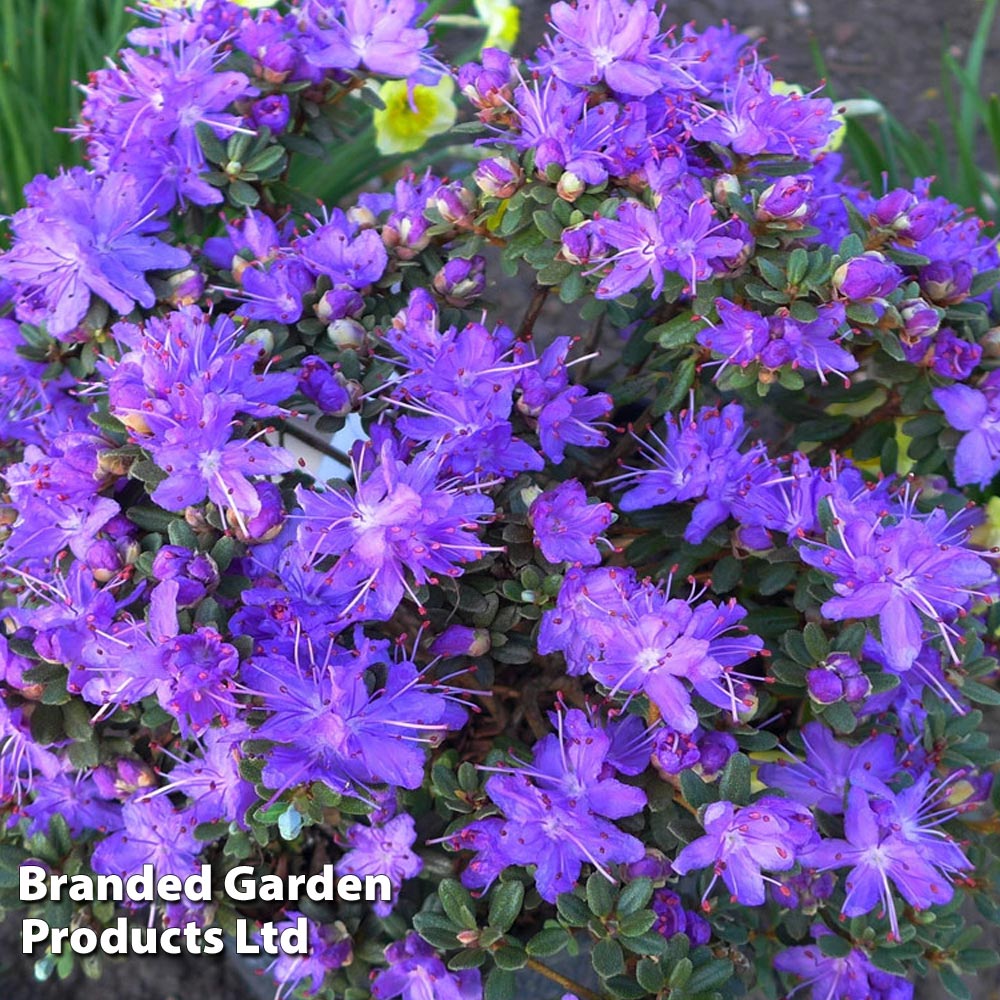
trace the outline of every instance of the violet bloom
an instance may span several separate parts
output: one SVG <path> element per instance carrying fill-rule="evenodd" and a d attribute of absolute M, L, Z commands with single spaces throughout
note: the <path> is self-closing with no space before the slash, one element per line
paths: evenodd
<path fill-rule="evenodd" d="M 959 336 L 949 328 L 939 330 L 934 339 L 931 367 L 934 372 L 942 377 L 958 380 L 966 379 L 972 374 L 982 357 L 983 349 L 980 344 L 970 342 Z"/>
<path fill-rule="evenodd" d="M 423 861 L 412 849 L 417 836 L 413 816 L 403 813 L 378 826 L 353 825 L 346 834 L 350 848 L 336 864 L 336 874 L 341 877 L 348 874 L 364 877 L 370 875 L 388 875 L 393 887 L 393 898 L 388 901 L 376 900 L 373 905 L 374 912 L 381 917 L 387 917 L 393 910 L 396 896 L 404 881 L 415 877 L 423 868 Z"/>
<path fill-rule="evenodd" d="M 846 917 L 862 916 L 880 905 L 888 915 L 892 938 L 899 940 L 898 918 L 890 882 L 909 904 L 918 910 L 948 903 L 954 894 L 948 873 L 971 868 L 971 864 L 954 842 L 941 831 L 936 839 L 915 835 L 913 830 L 894 821 L 893 801 L 873 795 L 859 786 L 850 789 L 845 819 L 845 840 L 825 840 L 812 848 L 803 863 L 820 871 L 851 867 L 846 879 L 847 894 L 841 912 Z M 906 802 L 903 806 L 904 815 L 908 810 Z M 883 806 L 890 807 L 887 816 Z"/>
<path fill-rule="evenodd" d="M 570 891 L 579 879 L 583 864 L 590 863 L 610 881 L 614 881 L 607 867 L 615 863 L 635 863 L 645 856 L 643 842 L 621 830 L 605 816 L 617 818 L 641 810 L 646 798 L 640 790 L 606 778 L 604 784 L 614 787 L 614 795 L 591 795 L 584 782 L 592 770 L 593 757 L 602 753 L 599 744 L 584 761 L 580 770 L 574 769 L 572 757 L 561 779 L 554 781 L 544 774 L 536 783 L 532 769 L 495 775 L 486 782 L 487 795 L 500 808 L 503 819 L 492 818 L 475 822 L 453 838 L 453 847 L 473 846 L 480 854 L 463 872 L 463 882 L 470 886 L 487 888 L 503 868 L 513 865 L 535 866 L 535 884 L 542 898 L 553 903 L 560 893 Z"/>
<path fill-rule="evenodd" d="M 418 585 L 433 575 L 460 576 L 459 564 L 479 559 L 490 548 L 479 541 L 475 531 L 494 512 L 490 498 L 437 481 L 441 459 L 425 453 L 405 462 L 397 453 L 390 438 L 382 443 L 378 463 L 369 444 L 361 446 L 354 456 L 355 490 L 319 492 L 299 486 L 296 493 L 302 509 L 297 542 L 306 562 L 313 562 L 320 556 L 332 555 L 339 559 L 331 575 L 351 576 L 357 582 L 356 595 L 345 612 L 355 605 L 366 604 L 370 615 L 389 618 L 406 592 L 416 599 L 404 572 L 409 571 Z"/>
<path fill-rule="evenodd" d="M 426 5 L 418 0 L 349 0 L 333 3 L 328 0 L 313 0 L 305 7 L 317 45 L 308 55 L 310 63 L 325 69 L 352 70 L 363 68 L 373 73 L 391 77 L 407 77 L 418 73 L 424 61 L 428 37 L 427 30 L 413 26 Z"/>
<path fill-rule="evenodd" d="M 321 990 L 327 973 L 349 964 L 353 958 L 352 941 L 343 924 L 338 921 L 332 924 L 321 924 L 294 910 L 286 910 L 284 920 L 276 922 L 276 929 L 279 935 L 287 929 L 296 927 L 300 919 L 307 920 L 307 953 L 294 955 L 280 954 L 267 967 L 267 972 L 280 985 L 276 996 L 290 997 L 301 990 L 303 996 L 314 996 Z"/>
<path fill-rule="evenodd" d="M 763 647 L 759 637 L 727 634 L 741 629 L 739 623 L 747 612 L 734 601 L 718 606 L 709 600 L 695 605 L 693 595 L 687 600 L 668 597 L 669 583 L 662 588 L 648 581 L 637 582 L 633 570 L 598 570 L 567 575 L 554 609 L 544 614 L 539 636 L 539 652 L 563 651 L 570 674 L 588 673 L 611 690 L 611 695 L 645 693 L 657 706 L 667 724 L 682 733 L 693 733 L 699 718 L 692 705 L 688 684 L 713 704 L 730 709 L 734 715 L 753 704 L 747 684 L 732 668 L 750 658 Z"/>
<path fill-rule="evenodd" d="M 325 220 L 310 233 L 295 241 L 295 248 L 301 261 L 314 272 L 329 277 L 336 288 L 362 289 L 381 278 L 387 264 L 388 257 L 384 244 L 376 231 L 369 229 L 358 232 L 340 209 L 334 209 Z"/>
<path fill-rule="evenodd" d="M 949 424 L 963 434 L 956 451 L 954 463 L 955 482 L 959 485 L 975 484 L 985 489 L 1000 469 L 1000 372 L 990 372 L 980 383 L 978 388 L 958 384 L 933 390 L 932 394 L 935 401 L 942 409 Z"/>
<path fill-rule="evenodd" d="M 729 403 L 721 410 L 704 406 L 698 413 L 683 411 L 679 421 L 670 413 L 665 418 L 665 434 L 662 439 L 649 430 L 653 443 L 641 442 L 641 453 L 653 468 L 623 466 L 625 473 L 609 481 L 630 487 L 618 503 L 622 511 L 641 510 L 667 503 L 693 499 L 699 499 L 684 534 L 685 541 L 697 544 L 704 540 L 712 529 L 724 522 L 743 500 L 751 477 L 755 483 L 768 474 L 765 447 L 759 443 L 742 454 L 739 449 L 747 433 L 743 409 L 739 404 Z"/>
<path fill-rule="evenodd" d="M 720 875 L 735 901 L 745 906 L 759 906 L 766 902 L 766 883 L 781 884 L 763 872 L 788 872 L 817 839 L 814 819 L 807 809 L 793 801 L 772 797 L 764 797 L 745 807 L 737 808 L 729 801 L 714 802 L 707 806 L 702 820 L 706 834 L 686 846 L 672 863 L 675 870 L 681 874 L 713 866 L 713 876 L 704 894 L 705 900 Z"/>
<path fill-rule="evenodd" d="M 389 966 L 375 973 L 370 989 L 373 1000 L 391 1000 L 397 996 L 405 1000 L 481 1000 L 482 994 L 481 976 L 478 969 L 467 969 L 451 973 L 432 947 L 411 930 L 403 940 L 395 941 L 384 950 Z"/>
<path fill-rule="evenodd" d="M 162 441 L 148 444 L 154 460 L 168 474 L 151 493 L 152 500 L 167 510 L 178 511 L 208 499 L 224 510 L 231 510 L 245 532 L 245 517 L 253 518 L 261 512 L 261 501 L 249 476 L 280 474 L 294 467 L 294 459 L 285 449 L 266 444 L 256 439 L 233 438 L 235 409 L 213 394 L 205 395 L 199 407 L 192 394 L 187 397 L 194 404 L 191 411 L 179 414 L 185 419 L 163 435 Z"/>
<path fill-rule="evenodd" d="M 953 645 L 958 634 L 951 622 L 975 601 L 980 587 L 992 579 L 992 568 L 981 555 L 963 544 L 968 533 L 939 507 L 924 517 L 909 509 L 902 516 L 887 523 L 877 516 L 838 516 L 837 505 L 830 501 L 839 546 L 809 541 L 798 549 L 804 562 L 834 577 L 833 588 L 837 595 L 821 605 L 823 615 L 831 621 L 878 616 L 882 640 L 890 668 L 897 672 L 909 669 L 920 652 L 925 638 L 937 631 L 953 659 L 959 659 Z"/>
<path fill-rule="evenodd" d="M 813 1000 L 836 998 L 836 1000 L 912 1000 L 914 987 L 907 979 L 876 969 L 864 951 L 853 948 L 844 956 L 826 955 L 818 943 L 819 939 L 833 933 L 820 923 L 812 928 L 817 943 L 784 949 L 775 956 L 774 965 L 780 971 L 791 975 L 795 984 L 788 997 L 804 988 L 808 989 Z"/>
<path fill-rule="evenodd" d="M 182 878 L 197 872 L 197 856 L 204 845 L 194 837 L 195 818 L 186 810 L 176 809 L 166 797 L 148 798 L 134 796 L 123 804 L 122 811 L 123 829 L 109 835 L 96 845 L 91 860 L 92 869 L 99 874 L 114 874 L 124 877 L 139 873 L 143 864 L 152 863 L 157 877 L 171 873 Z"/>
<path fill-rule="evenodd" d="M 146 792 L 144 799 L 180 791 L 189 797 L 191 815 L 196 823 L 235 823 L 240 829 L 249 830 L 248 811 L 259 801 L 254 786 L 242 777 L 238 766 L 242 758 L 239 743 L 251 735 L 247 726 L 239 722 L 232 722 L 224 728 L 211 728 L 196 740 L 197 751 L 188 759 L 178 761 L 166 776 L 166 781 L 153 791 Z M 168 757 L 174 756 L 168 751 L 164 751 Z"/>
<path fill-rule="evenodd" d="M 895 749 L 895 739 L 889 734 L 877 735 L 854 747 L 838 740 L 827 726 L 819 721 L 811 721 L 802 728 L 802 739 L 806 749 L 806 756 L 803 762 L 794 757 L 762 765 L 759 769 L 759 779 L 768 786 L 782 790 L 796 801 L 831 814 L 842 814 L 845 807 L 845 796 L 848 786 L 874 787 L 872 783 L 890 780 L 899 770 Z"/>
<path fill-rule="evenodd" d="M 528 517 L 533 528 L 535 542 L 545 559 L 552 563 L 569 562 L 578 565 L 597 565 L 602 559 L 597 543 L 604 540 L 601 533 L 611 524 L 613 517 L 611 505 L 606 503 L 588 504 L 585 488 L 576 480 L 568 480 L 554 489 L 538 496 L 531 505 Z"/>
<path fill-rule="evenodd" d="M 266 717 L 253 736 L 276 743 L 267 755 L 262 781 L 279 792 L 317 779 L 341 794 L 354 795 L 376 783 L 416 789 L 423 780 L 427 746 L 437 745 L 447 731 L 461 727 L 466 714 L 453 700 L 454 690 L 441 682 L 424 680 L 412 661 L 392 662 L 388 643 L 367 641 L 359 632 L 355 637 L 359 649 L 351 651 L 328 639 L 321 643 L 303 639 L 264 643 L 265 652 L 242 667 L 246 691 L 259 696 Z M 384 685 L 371 690 L 367 672 L 374 667 L 388 674 Z"/>
<path fill-rule="evenodd" d="M 601 262 L 601 269 L 610 264 L 610 270 L 600 283 L 595 294 L 599 298 L 616 298 L 643 284 L 647 278 L 652 279 L 652 295 L 657 298 L 661 293 L 666 274 L 670 271 L 681 276 L 694 292 L 698 281 L 713 277 L 712 259 L 735 257 L 743 247 L 742 241 L 728 237 L 713 235 L 721 226 L 707 197 L 684 203 L 674 195 L 664 195 L 654 211 L 631 199 L 619 206 L 617 220 L 601 220 L 595 223 L 595 229 L 601 240 L 618 251 Z"/>
<path fill-rule="evenodd" d="M 653 47 L 659 39 L 659 17 L 647 0 L 582 0 L 578 3 L 557 2 L 550 8 L 550 23 L 557 33 L 550 43 L 552 49 L 551 72 L 564 82 L 581 86 L 595 85 L 604 80 L 613 91 L 632 96 L 649 96 L 662 87 L 664 81 L 655 64 L 664 58 L 653 53 Z"/>
<path fill-rule="evenodd" d="M 0 256 L 0 276 L 14 283 L 19 320 L 45 324 L 49 333 L 58 338 L 70 336 L 86 315 L 93 294 L 102 298 L 119 313 L 127 314 L 138 304 L 151 309 L 157 299 L 144 274 L 151 270 L 174 270 L 189 264 L 190 254 L 152 235 L 166 228 L 167 223 L 155 220 L 142 200 L 138 183 L 128 175 L 110 175 L 101 179 L 78 168 L 52 179 L 43 179 L 43 195 L 34 194 L 27 207 L 16 212 L 12 221 L 14 239 L 10 250 Z"/>

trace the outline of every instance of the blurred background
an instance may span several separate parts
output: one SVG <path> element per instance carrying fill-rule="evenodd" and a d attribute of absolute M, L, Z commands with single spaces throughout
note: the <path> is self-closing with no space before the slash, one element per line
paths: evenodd
<path fill-rule="evenodd" d="M 667 4 L 669 19 L 681 25 L 693 20 L 702 26 L 727 20 L 760 42 L 761 57 L 771 57 L 774 75 L 810 90 L 825 84 L 827 94 L 837 100 L 873 99 L 867 115 L 851 120 L 844 150 L 849 171 L 881 190 L 885 173 L 890 187 L 923 176 L 936 176 L 936 191 L 992 220 L 997 217 L 1000 197 L 1000 0 L 740 0 L 673 0 Z M 21 207 L 21 187 L 37 173 L 54 173 L 59 166 L 81 162 L 82 149 L 66 131 L 79 106 L 78 83 L 117 51 L 136 18 L 126 11 L 126 0 L 0 0 L 0 217 Z M 0 923 L 0 987 L 2 1000 L 188 1000 L 244 1000 L 275 995 L 262 978 L 219 957 L 162 957 L 109 962 L 102 980 L 92 983 L 77 973 L 67 981 L 35 982 L 31 960 L 20 957 L 20 921 L 12 914 Z M 544 36 L 547 2 L 522 0 L 517 53 L 529 54 Z M 1000 1000 L 997 974 L 990 969 L 970 984 L 971 1000 Z M 945 995 L 936 980 L 918 984 L 918 1000 L 934 1000 Z M 435 6 L 471 9 L 471 0 L 435 1 Z M 986 927 L 985 946 L 1000 947 L 998 929 Z M 457 37 L 453 57 L 469 43 L 468 37 Z M 546 997 L 527 991 L 521 1000 Z"/>

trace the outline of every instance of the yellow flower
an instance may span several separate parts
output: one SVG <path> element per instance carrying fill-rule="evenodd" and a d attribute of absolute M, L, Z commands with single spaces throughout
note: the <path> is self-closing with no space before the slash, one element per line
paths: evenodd
<path fill-rule="evenodd" d="M 483 48 L 492 47 L 511 51 L 518 37 L 520 14 L 519 9 L 509 0 L 474 0 L 474 6 L 479 19 L 486 25 L 488 32 L 483 44 Z"/>
<path fill-rule="evenodd" d="M 407 80 L 391 80 L 381 84 L 379 96 L 385 107 L 373 113 L 377 148 L 383 156 L 414 151 L 423 146 L 429 138 L 447 131 L 456 121 L 456 108 L 453 100 L 454 84 L 450 76 L 443 76 L 436 86 L 412 86 L 412 106 Z"/>

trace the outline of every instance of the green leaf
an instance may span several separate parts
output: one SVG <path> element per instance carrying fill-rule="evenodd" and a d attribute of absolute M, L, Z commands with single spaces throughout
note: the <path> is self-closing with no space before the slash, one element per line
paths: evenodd
<path fill-rule="evenodd" d="M 822 953 L 827 956 L 841 958 L 846 957 L 852 949 L 851 943 L 846 939 L 837 934 L 822 934 L 817 938 Z"/>
<path fill-rule="evenodd" d="M 454 924 L 463 929 L 474 930 L 478 927 L 475 915 L 475 905 L 469 892 L 461 883 L 453 879 L 443 879 L 438 888 L 438 894 L 445 912 Z"/>
<path fill-rule="evenodd" d="M 829 645 L 821 627 L 813 622 L 809 622 L 803 631 L 803 641 L 808 652 L 815 662 L 824 661 L 829 654 Z"/>
<path fill-rule="evenodd" d="M 492 954 L 496 966 L 502 970 L 513 971 L 523 968 L 527 964 L 528 955 L 523 948 L 505 944 L 495 950 Z"/>
<path fill-rule="evenodd" d="M 942 984 L 949 994 L 959 1000 L 971 1000 L 971 994 L 967 986 L 962 980 L 957 973 L 950 968 L 945 966 L 941 966 L 937 969 Z"/>
<path fill-rule="evenodd" d="M 672 349 L 690 345 L 694 343 L 698 332 L 706 326 L 703 317 L 693 315 L 693 311 L 687 310 L 665 323 L 657 326 L 646 333 L 645 338 L 648 342 L 657 343 L 665 349 Z"/>
<path fill-rule="evenodd" d="M 547 957 L 555 954 L 567 947 L 571 940 L 569 932 L 561 927 L 550 927 L 542 930 L 528 941 L 525 949 L 528 955 L 534 957 Z"/>
<path fill-rule="evenodd" d="M 586 902 L 578 896 L 571 893 L 562 893 L 557 898 L 557 911 L 563 921 L 571 926 L 584 926 L 589 922 L 590 912 Z"/>
<path fill-rule="evenodd" d="M 524 898 L 524 886 L 520 881 L 500 882 L 493 891 L 488 914 L 488 925 L 504 933 L 508 931 L 520 913 Z"/>
<path fill-rule="evenodd" d="M 680 780 L 682 793 L 686 802 L 696 809 L 718 800 L 718 794 L 716 786 L 703 781 L 694 771 L 689 769 L 681 772 Z"/>
<path fill-rule="evenodd" d="M 484 992 L 484 1000 L 514 1000 L 516 993 L 516 980 L 513 973 L 498 967 L 492 971 L 486 981 Z"/>
<path fill-rule="evenodd" d="M 644 934 L 651 929 L 656 920 L 656 914 L 650 910 L 641 910 L 620 919 L 618 923 L 618 932 L 623 937 L 636 937 Z"/>
<path fill-rule="evenodd" d="M 621 892 L 616 909 L 619 917 L 626 917 L 641 910 L 647 906 L 652 897 L 653 891 L 653 884 L 651 879 L 643 877 L 631 881 Z"/>
<path fill-rule="evenodd" d="M 724 960 L 714 960 L 694 971 L 686 985 L 687 992 L 696 994 L 708 992 L 720 988 L 733 978 L 734 972 L 732 964 Z"/>
<path fill-rule="evenodd" d="M 611 914 L 614 904 L 614 896 L 612 884 L 599 872 L 594 872 L 588 879 L 586 885 L 587 902 L 591 913 L 600 918 L 606 918 Z"/>
<path fill-rule="evenodd" d="M 635 972 L 638 984 L 649 993 L 655 994 L 660 992 L 666 981 L 663 968 L 659 963 L 648 957 L 640 959 L 637 964 Z"/>
<path fill-rule="evenodd" d="M 624 954 L 620 945 L 614 939 L 606 938 L 597 942 L 592 949 L 591 958 L 594 969 L 604 980 L 613 976 L 622 974 L 625 970 Z"/>
<path fill-rule="evenodd" d="M 683 957 L 676 962 L 668 977 L 668 985 L 673 990 L 682 989 L 687 986 L 694 970 L 693 962 L 687 957 Z"/>
<path fill-rule="evenodd" d="M 965 680 L 961 686 L 962 693 L 972 701 L 977 703 L 995 706 L 1000 704 L 1000 692 L 993 688 L 975 681 Z"/>
<path fill-rule="evenodd" d="M 749 802 L 751 794 L 751 765 L 749 759 L 740 752 L 731 756 L 728 761 L 719 782 L 719 793 L 721 799 L 743 806 Z"/>

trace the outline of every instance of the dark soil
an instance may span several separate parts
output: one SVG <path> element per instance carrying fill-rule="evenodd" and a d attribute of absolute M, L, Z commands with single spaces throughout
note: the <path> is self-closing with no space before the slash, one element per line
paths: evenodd
<path fill-rule="evenodd" d="M 909 127 L 926 134 L 929 121 L 945 122 L 945 106 L 941 92 L 940 56 L 945 48 L 962 61 L 982 5 L 974 0 L 750 0 L 673 0 L 668 4 L 671 18 L 681 24 L 694 20 L 702 26 L 727 19 L 746 32 L 762 39 L 761 54 L 776 57 L 771 69 L 777 76 L 811 89 L 820 82 L 811 47 L 814 41 L 827 67 L 829 81 L 839 98 L 874 96 Z M 12 914 L 0 927 L 0 1000 L 216 1000 L 242 1000 L 271 993 L 262 989 L 263 982 L 220 957 L 166 957 L 107 962 L 104 976 L 94 983 L 78 973 L 65 982 L 37 983 L 34 978 L 31 959 L 20 956 L 20 921 Z M 547 3 L 523 0 L 523 49 L 535 44 L 543 33 Z M 1000 1000 L 1000 977 L 989 969 L 968 983 L 974 1000 Z M 1000 31 L 994 32 L 985 61 L 987 91 L 1000 88 Z M 937 1000 L 946 996 L 934 976 L 918 985 L 918 1000 Z M 523 989 L 520 1000 L 551 1000 L 558 991 L 544 989 L 541 981 Z M 986 926 L 983 945 L 1000 950 L 1000 930 Z"/>

